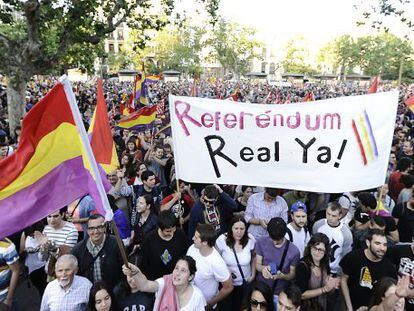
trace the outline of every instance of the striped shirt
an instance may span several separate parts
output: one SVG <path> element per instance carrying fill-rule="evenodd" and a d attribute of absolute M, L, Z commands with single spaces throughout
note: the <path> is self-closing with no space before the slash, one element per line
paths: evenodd
<path fill-rule="evenodd" d="M 52 242 L 57 248 L 63 245 L 66 245 L 73 248 L 77 242 L 78 236 L 78 232 L 74 224 L 69 222 L 65 222 L 64 226 L 57 230 L 48 225 L 43 229 L 43 234 L 47 236 L 48 240 Z M 49 257 L 47 253 L 45 254 L 41 254 L 41 259 L 45 260 Z"/>
<path fill-rule="evenodd" d="M 268 222 L 272 218 L 277 217 L 281 217 L 287 224 L 287 219 L 288 207 L 286 201 L 282 197 L 278 196 L 272 202 L 264 201 L 264 192 L 252 194 L 248 200 L 246 209 L 244 217 L 247 223 L 254 218 L 258 219 L 262 219 Z M 268 236 L 267 230 L 260 225 L 256 225 L 250 224 L 248 231 L 256 240 L 263 236 Z"/>
<path fill-rule="evenodd" d="M 92 284 L 88 279 L 80 276 L 75 275 L 72 283 L 70 288 L 65 292 L 58 282 L 58 280 L 55 280 L 49 283 L 46 288 L 42 299 L 40 311 L 81 311 L 86 310 L 87 304 L 89 300 L 89 294 Z"/>
<path fill-rule="evenodd" d="M 8 239 L 7 238 L 0 240 L 0 296 L 5 298 L 8 291 L 8 288 L 12 273 L 9 266 L 17 261 L 19 258 L 15 245 Z M 0 299 L 1 304 L 1 298 Z"/>

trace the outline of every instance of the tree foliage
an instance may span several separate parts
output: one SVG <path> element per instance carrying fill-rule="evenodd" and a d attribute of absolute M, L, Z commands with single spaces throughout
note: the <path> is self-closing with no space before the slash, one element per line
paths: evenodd
<path fill-rule="evenodd" d="M 261 54 L 256 51 L 263 45 L 263 44 L 254 38 L 256 33 L 254 29 L 241 26 L 237 24 L 227 22 L 222 19 L 220 19 L 215 26 L 208 43 L 212 48 L 211 56 L 219 62 L 223 67 L 225 71 L 230 71 L 237 77 L 248 72 L 250 68 L 253 58 L 261 58 Z"/>
<path fill-rule="evenodd" d="M 411 46 L 407 41 L 388 33 L 384 33 L 377 35 L 364 36 L 355 39 L 348 35 L 342 36 L 331 42 L 320 51 L 321 56 L 320 61 L 330 62 L 333 68 L 340 68 L 340 72 L 344 75 L 352 73 L 357 68 L 361 69 L 364 74 L 373 76 L 376 75 L 381 75 L 383 79 L 389 79 L 393 80 L 398 78 L 399 71 L 401 64 L 403 67 L 403 76 L 410 71 L 411 62 L 413 54 L 413 50 Z M 333 57 L 330 58 L 326 55 L 329 51 Z"/>
<path fill-rule="evenodd" d="M 305 43 L 303 35 L 298 37 L 290 39 L 287 43 L 285 47 L 285 55 L 282 61 L 282 65 L 286 73 L 314 74 L 316 72 L 308 62 L 310 55 Z"/>
<path fill-rule="evenodd" d="M 155 45 L 155 56 L 160 71 L 169 69 L 176 70 L 192 75 L 197 75 L 201 73 L 202 50 L 205 45 L 205 29 L 196 26 L 192 26 L 187 22 L 178 26 L 166 29 L 157 36 L 154 41 Z"/>
<path fill-rule="evenodd" d="M 392 24 L 398 24 L 403 25 L 406 30 L 407 35 L 414 33 L 414 17 L 413 0 L 373 0 L 369 1 L 363 0 L 359 0 L 355 6 L 358 11 L 362 12 L 361 17 L 357 24 L 360 25 L 367 25 L 379 31 L 389 32 L 390 28 Z"/>
<path fill-rule="evenodd" d="M 2 58 L 0 65 L 0 72 L 8 76 L 8 111 L 12 130 L 16 126 L 23 114 L 23 98 L 27 81 L 35 74 L 57 73 L 62 69 L 72 66 L 88 68 L 92 65 L 93 61 L 102 51 L 101 41 L 125 21 L 132 27 L 139 30 L 144 35 L 137 38 L 136 43 L 142 49 L 147 39 L 144 29 L 154 29 L 158 30 L 165 26 L 168 21 L 165 17 L 169 15 L 174 8 L 174 0 L 160 0 L 159 6 L 155 8 L 152 1 L 148 0 L 42 0 L 1 0 L 0 5 L 0 51 Z M 204 3 L 211 15 L 216 18 L 215 11 L 219 0 L 198 0 Z"/>

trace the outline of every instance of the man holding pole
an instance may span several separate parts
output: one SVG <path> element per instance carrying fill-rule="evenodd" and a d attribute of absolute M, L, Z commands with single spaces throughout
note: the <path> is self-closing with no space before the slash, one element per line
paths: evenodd
<path fill-rule="evenodd" d="M 115 237 L 105 233 L 106 229 L 105 218 L 99 214 L 94 214 L 89 217 L 87 225 L 88 238 L 76 244 L 71 253 L 77 258 L 79 267 L 78 275 L 86 277 L 93 283 L 100 281 L 104 281 L 108 286 L 112 290 L 117 283 L 121 280 L 122 272 L 122 257 Z"/>

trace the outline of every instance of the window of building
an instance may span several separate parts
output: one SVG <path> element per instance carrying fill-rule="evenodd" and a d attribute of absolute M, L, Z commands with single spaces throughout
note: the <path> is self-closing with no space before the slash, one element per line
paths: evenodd
<path fill-rule="evenodd" d="M 271 63 L 269 67 L 269 74 L 275 74 L 275 68 L 276 70 L 275 65 L 274 63 L 273 63 Z"/>
<path fill-rule="evenodd" d="M 261 67 L 261 72 L 264 73 L 265 73 L 266 69 L 266 62 L 262 62 Z"/>
<path fill-rule="evenodd" d="M 108 46 L 109 52 L 114 52 L 115 48 L 114 49 L 114 44 L 109 44 Z"/>
<path fill-rule="evenodd" d="M 117 39 L 120 40 L 124 40 L 123 29 L 118 29 L 117 32 Z"/>

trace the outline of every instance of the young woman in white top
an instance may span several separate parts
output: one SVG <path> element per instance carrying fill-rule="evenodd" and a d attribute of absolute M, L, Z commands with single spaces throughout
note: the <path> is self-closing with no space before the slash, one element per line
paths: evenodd
<path fill-rule="evenodd" d="M 46 274 L 44 268 L 46 261 L 39 259 L 40 241 L 42 237 L 42 233 L 44 226 L 43 221 L 40 221 L 25 229 L 21 236 L 20 245 L 20 253 L 21 255 L 25 254 L 25 265 L 28 269 L 29 277 L 34 285 L 38 290 L 41 297 L 47 285 Z"/>
<path fill-rule="evenodd" d="M 201 291 L 196 286 L 191 284 L 194 278 L 196 270 L 196 264 L 193 258 L 189 256 L 184 256 L 176 262 L 177 263 L 171 275 L 167 275 L 154 281 L 148 280 L 136 266 L 128 263 L 128 267 L 123 266 L 123 273 L 128 277 L 132 277 L 136 283 L 139 290 L 143 292 L 147 292 L 156 293 L 156 298 L 153 310 L 158 310 L 163 307 L 160 306 L 167 303 L 172 308 L 169 310 L 180 311 L 195 311 L 204 310 L 206 303 L 205 299 Z M 177 298 L 177 302 L 172 298 L 176 296 Z"/>
<path fill-rule="evenodd" d="M 225 262 L 231 274 L 234 288 L 231 294 L 222 301 L 219 307 L 224 310 L 232 310 L 239 311 L 241 308 L 241 303 L 243 298 L 243 294 L 248 290 L 249 284 L 255 279 L 255 259 L 253 251 L 254 250 L 255 242 L 254 237 L 247 232 L 247 224 L 242 215 L 236 216 L 231 220 L 228 232 L 219 236 L 216 242 L 216 248 Z"/>

